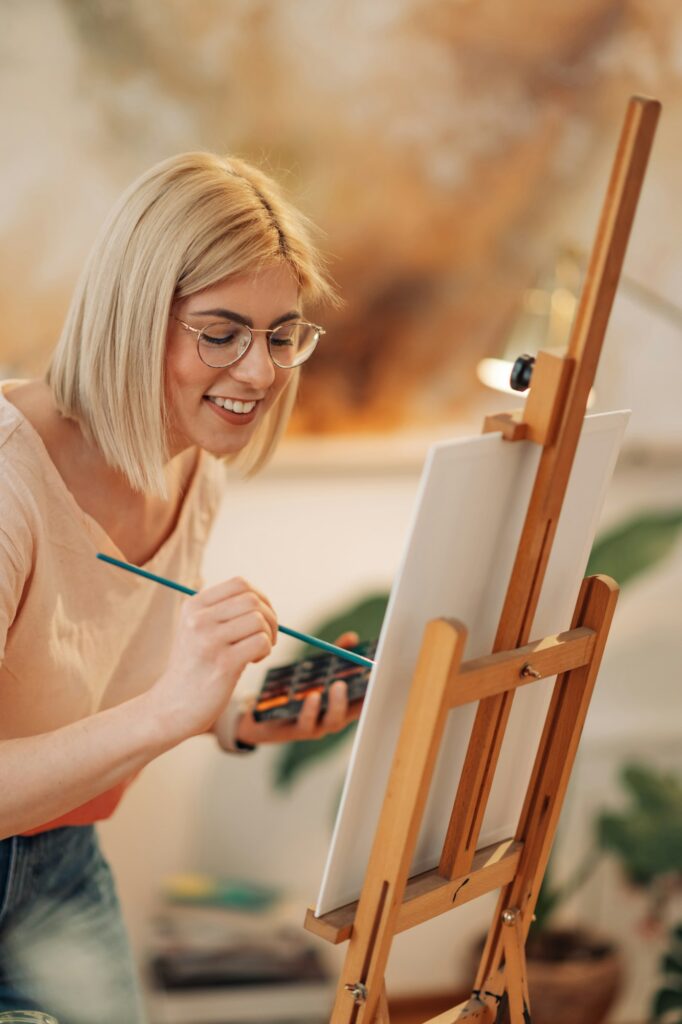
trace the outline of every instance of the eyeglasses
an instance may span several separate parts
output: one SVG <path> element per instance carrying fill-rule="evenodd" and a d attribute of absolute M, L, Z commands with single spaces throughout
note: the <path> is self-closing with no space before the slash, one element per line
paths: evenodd
<path fill-rule="evenodd" d="M 273 362 L 278 367 L 288 369 L 301 365 L 312 355 L 320 337 L 326 333 L 322 327 L 303 321 L 289 322 L 272 329 L 253 329 L 244 324 L 226 319 L 198 330 L 173 315 L 173 318 L 185 328 L 197 336 L 197 349 L 199 357 L 208 366 L 214 368 L 224 368 L 233 364 L 243 357 L 251 345 L 255 333 L 267 334 L 269 352 Z"/>

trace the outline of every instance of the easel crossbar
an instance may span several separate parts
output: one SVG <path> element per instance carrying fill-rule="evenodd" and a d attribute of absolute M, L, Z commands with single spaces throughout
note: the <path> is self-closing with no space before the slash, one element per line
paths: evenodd
<path fill-rule="evenodd" d="M 395 927 L 395 933 L 399 933 L 507 884 L 516 874 L 523 844 L 509 838 L 476 851 L 470 873 L 452 880 L 446 879 L 435 869 L 412 876 L 407 883 Z M 333 944 L 339 944 L 350 939 L 358 905 L 356 901 L 316 918 L 312 909 L 308 911 L 305 922 L 306 929 Z"/>
<path fill-rule="evenodd" d="M 453 685 L 451 707 L 455 707 L 513 690 L 536 680 L 556 675 L 586 665 L 592 657 L 595 643 L 595 630 L 582 627 L 544 638 L 513 650 L 500 652 L 475 659 L 463 663 Z"/>

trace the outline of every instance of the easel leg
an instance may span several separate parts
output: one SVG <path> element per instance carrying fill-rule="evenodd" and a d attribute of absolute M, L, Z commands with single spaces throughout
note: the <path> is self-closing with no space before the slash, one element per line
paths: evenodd
<path fill-rule="evenodd" d="M 616 604 L 618 592 L 616 585 L 606 577 L 594 576 L 584 580 L 576 607 L 572 628 L 586 626 L 595 630 L 597 638 L 591 661 L 585 666 L 557 678 L 525 803 L 521 815 L 516 839 L 525 845 L 517 877 L 501 892 L 496 916 L 491 926 L 476 980 L 476 988 L 493 988 L 493 979 L 506 952 L 505 931 L 502 915 L 507 908 L 519 907 L 521 937 L 525 943 L 554 836 L 564 797 Z"/>
<path fill-rule="evenodd" d="M 455 623 L 437 619 L 427 625 L 379 822 L 339 984 L 330 1024 L 373 1024 L 378 1020 L 389 1024 L 384 984 L 385 969 L 413 854 L 450 703 L 450 686 L 458 671 L 467 631 Z"/>
<path fill-rule="evenodd" d="M 384 983 L 377 1007 L 377 1013 L 375 1019 L 375 1024 L 390 1024 L 388 1002 L 386 987 L 385 983 Z"/>
<path fill-rule="evenodd" d="M 503 933 L 502 931 L 505 962 L 505 986 L 509 1003 L 510 1024 L 530 1024 L 529 996 L 528 992 L 524 938 L 521 927 L 521 915 L 517 909 L 507 909 L 502 913 Z"/>

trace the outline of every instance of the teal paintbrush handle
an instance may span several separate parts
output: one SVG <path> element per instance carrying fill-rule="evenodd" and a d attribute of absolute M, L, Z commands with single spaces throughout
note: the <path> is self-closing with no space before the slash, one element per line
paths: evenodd
<path fill-rule="evenodd" d="M 282 625 L 278 625 L 279 632 L 291 636 L 351 662 L 365 667 L 374 665 L 372 660 L 312 636 L 289 628 Z M 190 596 L 195 595 L 197 591 L 161 576 L 151 573 L 132 564 L 98 552 L 96 558 L 152 581 Z"/>
<path fill-rule="evenodd" d="M 364 667 L 371 666 L 375 663 L 372 660 L 320 639 L 278 624 L 278 630 L 283 633 L 308 643 L 330 653 L 337 655 Z"/>

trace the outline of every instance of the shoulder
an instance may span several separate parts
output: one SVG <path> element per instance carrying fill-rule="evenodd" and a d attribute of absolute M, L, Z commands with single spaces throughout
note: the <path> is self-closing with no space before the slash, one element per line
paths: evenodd
<path fill-rule="evenodd" d="M 0 387 L 0 478 L 2 482 L 0 489 L 0 537 L 4 551 L 16 562 L 30 557 L 41 516 L 41 497 L 44 493 L 44 464 L 33 429 L 16 407 L 6 399 Z"/>
<path fill-rule="evenodd" d="M 0 490 L 0 539 L 5 550 L 15 562 L 30 560 L 34 547 L 40 515 L 38 505 L 41 488 L 39 467 L 20 443 L 4 443 L 0 436 L 0 476 L 2 483 Z"/>
<path fill-rule="evenodd" d="M 0 454 L 5 447 L 16 432 L 22 426 L 23 418 L 17 409 L 6 397 L 4 393 L 4 387 L 9 384 L 13 384 L 16 382 L 10 381 L 0 382 Z"/>

